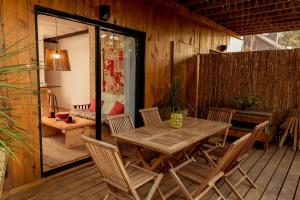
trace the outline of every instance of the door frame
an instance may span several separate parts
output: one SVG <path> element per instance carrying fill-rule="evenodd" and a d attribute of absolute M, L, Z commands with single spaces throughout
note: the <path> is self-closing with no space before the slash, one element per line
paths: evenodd
<path fill-rule="evenodd" d="M 133 36 L 136 40 L 137 49 L 136 68 L 136 83 L 138 83 L 136 89 L 136 96 L 135 107 L 136 105 L 135 122 L 136 126 L 142 126 L 142 120 L 137 110 L 144 107 L 145 64 L 145 47 L 146 33 L 141 31 L 136 30 L 101 21 L 65 12 L 60 11 L 53 9 L 37 5 L 36 4 L 34 8 L 35 20 L 35 32 L 36 44 L 38 44 L 38 15 L 45 15 L 73 21 L 90 25 L 95 27 L 95 76 L 96 110 L 96 139 L 101 141 L 101 87 L 96 86 L 101 84 L 101 67 L 96 66 L 100 66 L 101 60 L 101 56 L 97 51 L 101 53 L 100 49 L 101 43 L 100 36 L 100 29 L 107 30 L 128 36 Z M 41 111 L 41 98 L 38 91 L 38 100 L 39 132 L 40 154 L 40 165 L 41 177 L 45 177 L 77 166 L 91 161 L 90 157 L 50 170 L 46 172 L 43 172 L 43 158 L 42 151 L 43 153 L 42 142 L 42 134 Z M 37 70 L 37 90 L 40 91 L 40 72 L 41 71 Z M 36 45 L 36 57 L 39 68 L 40 68 L 39 59 L 39 52 L 38 45 Z"/>

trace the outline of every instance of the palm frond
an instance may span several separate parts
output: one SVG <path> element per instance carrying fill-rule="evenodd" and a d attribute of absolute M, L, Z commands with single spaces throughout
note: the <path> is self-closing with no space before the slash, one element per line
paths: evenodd
<path fill-rule="evenodd" d="M 40 67 L 38 63 L 32 62 L 28 64 L 26 63 L 22 63 L 10 65 L 5 65 L 6 61 L 14 59 L 14 57 L 24 52 L 32 50 L 36 43 L 26 44 L 28 45 L 23 45 L 28 37 L 28 35 L 20 39 L 15 41 L 11 41 L 7 42 L 7 37 L 12 31 L 5 34 L 0 35 L 0 44 L 2 44 L 0 47 L 0 92 L 0 150 L 4 150 L 12 159 L 18 160 L 16 153 L 19 149 L 23 149 L 29 152 L 35 151 L 30 142 L 31 136 L 26 129 L 25 130 L 18 121 L 18 117 L 13 114 L 19 111 L 12 108 L 11 105 L 20 106 L 23 105 L 16 105 L 22 101 L 16 101 L 24 98 L 28 98 L 29 95 L 38 94 L 38 92 L 32 89 L 32 84 L 19 80 L 11 79 L 10 74 L 28 72 L 36 70 Z"/>

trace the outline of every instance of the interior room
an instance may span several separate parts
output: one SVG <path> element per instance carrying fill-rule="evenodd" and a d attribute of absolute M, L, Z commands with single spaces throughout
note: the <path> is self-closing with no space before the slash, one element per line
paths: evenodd
<path fill-rule="evenodd" d="M 39 48 L 39 61 L 44 64 L 40 72 L 41 108 L 43 171 L 45 172 L 88 157 L 88 153 L 84 145 L 80 141 L 80 134 L 87 134 L 96 135 L 92 133 L 95 128 L 95 96 L 90 87 L 91 83 L 90 78 L 91 74 L 90 65 L 90 42 L 91 34 L 95 34 L 90 26 L 72 21 L 44 15 L 38 15 L 38 22 Z M 72 127 L 75 121 L 80 122 L 81 126 Z M 52 58 L 53 56 L 58 58 Z"/>
<path fill-rule="evenodd" d="M 95 87 L 96 72 L 94 59 L 96 59 L 94 53 L 91 48 L 95 43 L 95 28 L 85 24 L 59 18 L 39 14 L 38 19 L 39 51 L 40 62 L 45 64 L 40 71 L 41 109 L 43 165 L 43 171 L 46 172 L 89 158 L 89 155 L 79 136 L 83 134 L 96 138 L 96 129 L 95 125 L 96 117 L 96 91 L 99 87 Z M 101 123 L 103 128 L 108 128 L 105 124 L 106 117 L 127 113 L 131 113 L 135 122 L 136 104 L 136 42 L 135 38 L 124 34 L 116 33 L 110 30 L 100 29 L 99 34 L 100 45 L 101 50 L 98 55 L 100 62 L 100 70 L 101 90 L 100 94 L 101 100 Z M 103 131 L 102 139 L 109 142 L 114 143 L 109 133 Z M 67 120 L 71 117 L 71 121 Z"/>

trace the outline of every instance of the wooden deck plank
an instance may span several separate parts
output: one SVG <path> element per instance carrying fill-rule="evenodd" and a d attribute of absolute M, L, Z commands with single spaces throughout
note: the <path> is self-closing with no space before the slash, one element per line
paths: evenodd
<path fill-rule="evenodd" d="M 298 182 L 300 175 L 300 151 L 298 151 L 295 156 L 292 164 L 288 174 L 285 180 L 282 188 L 279 195 L 278 199 L 281 200 L 293 200 L 294 196 L 296 192 Z"/>
<path fill-rule="evenodd" d="M 296 200 L 300 199 L 300 177 L 299 175 L 298 180 L 297 188 L 294 198 L 294 200 Z"/>
<path fill-rule="evenodd" d="M 244 199 L 247 200 L 260 199 L 260 198 L 265 190 L 274 173 L 277 168 L 277 167 L 285 154 L 287 150 L 287 147 L 284 147 L 277 150 L 271 159 L 265 167 L 261 172 L 258 177 L 255 181 L 255 185 L 256 184 L 258 188 L 257 189 L 253 188 L 250 188 L 249 192 L 246 195 Z"/>
<path fill-rule="evenodd" d="M 254 182 L 257 177 L 258 177 L 260 173 L 264 168 L 270 160 L 275 152 L 277 147 L 273 146 L 271 146 L 268 150 L 259 155 L 256 156 L 257 159 L 255 160 L 254 161 L 253 165 L 247 169 L 242 167 L 248 175 Z M 246 182 L 244 182 L 237 187 L 238 192 L 242 195 L 240 196 L 244 196 L 250 188 L 250 185 Z M 228 199 L 236 199 L 236 197 L 230 190 L 230 195 L 227 196 Z"/>
<path fill-rule="evenodd" d="M 265 152 L 259 149 L 254 149 L 248 159 L 242 163 L 242 167 L 256 183 L 258 187 L 257 190 L 250 188 L 249 184 L 245 182 L 238 187 L 238 191 L 247 199 L 255 200 L 264 199 L 274 199 L 283 200 L 300 199 L 300 185 L 299 181 L 300 173 L 300 152 L 294 153 L 286 147 L 279 149 L 272 145 L 269 150 Z M 53 179 L 48 181 L 44 184 L 29 190 L 27 192 L 9 197 L 9 200 L 53 200 L 58 200 L 71 199 L 77 200 L 81 199 L 90 200 L 103 199 L 107 190 L 106 184 L 101 181 L 97 168 L 93 165 Z M 166 174 L 161 186 L 163 192 L 176 186 L 171 177 Z M 225 184 L 221 182 L 217 185 L 221 187 L 221 192 L 228 195 L 228 199 L 237 199 L 223 184 Z M 171 200 L 184 200 L 185 198 L 182 193 L 179 191 L 169 199 Z M 138 191 L 144 197 L 145 197 L 151 185 L 150 184 L 145 187 Z M 190 182 L 186 182 L 189 189 L 193 188 L 195 185 Z M 213 200 L 214 195 L 209 194 L 210 200 Z M 232 180 L 237 177 L 232 176 Z M 158 199 L 157 194 L 154 199 Z M 204 200 L 208 198 L 203 198 Z"/>
<path fill-rule="evenodd" d="M 252 167 L 247 171 L 245 171 L 251 179 L 251 180 L 255 181 L 259 176 L 262 171 L 272 158 L 275 153 L 277 149 L 277 147 L 273 146 L 271 146 L 268 151 L 266 151 L 257 159 Z M 244 183 L 240 185 L 237 189 L 241 196 L 245 196 L 246 194 L 250 189 L 250 185 L 248 183 Z M 236 196 L 232 193 L 230 193 L 230 194 L 227 198 L 231 200 L 236 199 Z"/>
<path fill-rule="evenodd" d="M 256 150 L 250 153 L 248 158 L 243 161 L 241 165 L 245 172 L 248 172 L 262 156 L 264 153 L 264 151 L 260 149 L 254 149 Z M 225 197 L 230 195 L 231 193 L 231 191 L 227 184 L 226 185 L 224 181 L 220 181 L 217 185 L 221 192 Z M 233 183 L 234 183 L 239 179 L 240 175 L 238 172 L 233 173 L 229 179 Z M 214 193 L 207 199 L 212 200 L 213 200 L 217 198 L 217 195 Z M 269 151 L 271 151 L 274 149 L 275 152 L 275 147 L 271 147 Z"/>
<path fill-rule="evenodd" d="M 286 152 L 277 169 L 271 180 L 268 185 L 261 198 L 261 200 L 276 200 L 280 192 L 281 188 L 288 173 L 295 155 L 295 152 L 291 149 L 293 148 L 289 148 L 287 152 Z"/>
<path fill-rule="evenodd" d="M 64 192 L 65 185 L 81 179 L 84 177 L 90 175 L 88 174 L 98 173 L 98 172 L 95 166 L 91 166 L 93 167 L 88 167 L 74 172 L 51 180 L 45 184 L 35 188 L 24 194 L 23 193 L 14 197 L 14 199 L 19 200 L 23 200 L 24 198 L 29 199 L 35 200 L 40 199 L 42 198 L 46 200 L 47 198 L 50 199 L 55 195 Z"/>

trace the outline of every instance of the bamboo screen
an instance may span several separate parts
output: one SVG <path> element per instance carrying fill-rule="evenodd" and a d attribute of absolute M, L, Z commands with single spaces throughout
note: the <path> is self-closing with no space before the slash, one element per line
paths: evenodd
<path fill-rule="evenodd" d="M 200 118 L 205 118 L 209 107 L 212 106 L 224 107 L 226 106 L 233 107 L 232 98 L 235 96 L 249 96 L 254 95 L 259 96 L 262 100 L 260 105 L 255 109 L 270 110 L 274 110 L 274 117 L 273 121 L 275 125 L 281 123 L 288 109 L 295 107 L 300 107 L 300 49 L 295 50 L 289 50 L 267 51 L 251 52 L 216 54 L 206 54 L 200 55 L 199 93 L 198 109 Z M 188 77 L 192 79 L 195 77 Z"/>

